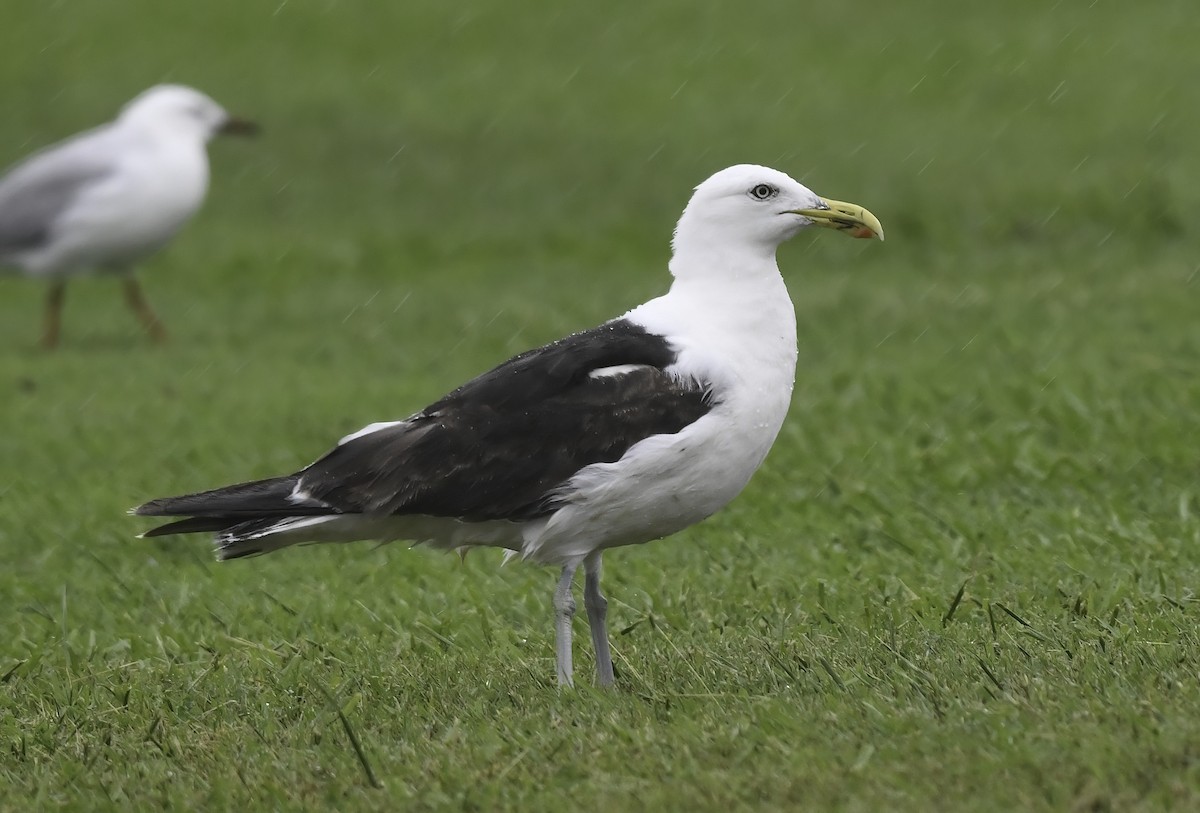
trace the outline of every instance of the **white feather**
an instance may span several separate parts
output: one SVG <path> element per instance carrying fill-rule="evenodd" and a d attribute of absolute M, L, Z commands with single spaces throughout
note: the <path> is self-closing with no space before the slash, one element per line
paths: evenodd
<path fill-rule="evenodd" d="M 643 369 L 652 369 L 648 365 L 634 364 L 625 364 L 595 369 L 589 373 L 588 377 L 594 379 L 619 376 Z"/>
<path fill-rule="evenodd" d="M 338 445 L 340 446 L 364 436 L 405 423 L 405 421 L 387 421 L 385 422 L 376 422 L 345 436 L 339 440 Z"/>

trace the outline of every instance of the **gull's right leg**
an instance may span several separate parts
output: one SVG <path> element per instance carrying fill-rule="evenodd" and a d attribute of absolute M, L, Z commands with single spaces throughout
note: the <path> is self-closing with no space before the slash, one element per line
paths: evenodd
<path fill-rule="evenodd" d="M 597 684 L 603 687 L 613 686 L 615 680 L 606 625 L 607 601 L 600 591 L 601 563 L 601 553 L 597 551 L 589 556 L 584 562 L 585 572 L 585 585 L 584 600 L 596 656 Z"/>
<path fill-rule="evenodd" d="M 134 277 L 130 276 L 123 281 L 123 288 L 127 304 L 141 322 L 153 340 L 160 343 L 166 340 L 166 332 L 160 320 L 148 303 L 143 294 L 138 280 Z"/>

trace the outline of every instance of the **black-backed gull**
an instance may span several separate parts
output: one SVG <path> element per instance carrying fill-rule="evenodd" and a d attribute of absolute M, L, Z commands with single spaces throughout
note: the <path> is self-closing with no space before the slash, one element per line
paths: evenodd
<path fill-rule="evenodd" d="M 777 437 L 790 403 L 797 357 L 795 312 L 775 259 L 777 247 L 808 225 L 828 226 L 858 237 L 884 237 L 879 220 L 862 207 L 821 198 L 779 170 L 741 164 L 719 172 L 697 187 L 674 232 L 670 292 L 597 327 L 520 354 L 404 420 L 372 424 L 342 439 L 331 452 L 297 473 L 183 496 L 153 500 L 134 510 L 140 515 L 187 517 L 148 531 L 145 536 L 214 531 L 221 560 L 261 554 L 298 543 L 404 539 L 452 550 L 480 546 L 505 548 L 524 559 L 562 567 L 554 597 L 558 682 L 572 684 L 573 575 L 581 564 L 585 573 L 584 600 L 596 653 L 598 684 L 615 681 L 605 622 L 607 602 L 600 591 L 601 556 L 606 549 L 667 537 L 710 516 L 741 492 Z"/>

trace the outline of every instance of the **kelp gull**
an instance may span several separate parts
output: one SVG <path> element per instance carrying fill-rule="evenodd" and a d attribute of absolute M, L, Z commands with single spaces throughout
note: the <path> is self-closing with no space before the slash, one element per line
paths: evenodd
<path fill-rule="evenodd" d="M 504 548 L 529 561 L 562 566 L 554 596 L 558 682 L 572 684 L 571 626 L 575 608 L 571 585 L 578 566 L 585 570 L 584 600 L 596 653 L 598 684 L 611 685 L 614 677 L 606 627 L 606 602 L 599 587 L 603 551 L 669 536 L 714 514 L 742 490 L 773 444 L 790 404 L 797 356 L 795 313 L 775 258 L 777 247 L 808 225 L 828 226 L 856 237 L 884 237 L 879 221 L 862 207 L 821 198 L 785 174 L 762 166 L 738 165 L 719 172 L 697 187 L 674 232 L 670 291 L 614 320 L 519 355 L 469 382 L 407 419 L 371 425 L 342 439 L 332 451 L 298 473 L 149 502 L 134 510 L 141 515 L 187 517 L 150 530 L 145 536 L 215 531 L 219 559 L 231 559 L 265 553 L 299 543 L 403 539 L 449 549 L 485 546 Z"/>

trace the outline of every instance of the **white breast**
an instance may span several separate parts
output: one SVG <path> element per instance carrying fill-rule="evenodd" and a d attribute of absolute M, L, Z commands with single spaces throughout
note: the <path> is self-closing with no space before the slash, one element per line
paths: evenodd
<path fill-rule="evenodd" d="M 206 194 L 209 180 L 208 162 L 203 143 L 190 140 L 161 139 L 145 136 L 122 153 L 114 172 L 86 188 L 55 223 L 51 239 L 39 264 L 49 273 L 70 271 L 76 268 L 121 268 L 157 250 L 167 243 L 199 208 Z"/>
<path fill-rule="evenodd" d="M 726 290 L 714 290 L 711 284 L 688 289 L 677 284 L 668 295 L 633 310 L 628 316 L 654 332 L 671 337 L 681 355 L 670 371 L 712 383 L 715 406 L 708 414 L 676 434 L 654 436 L 634 445 L 619 461 L 586 466 L 562 489 L 567 504 L 546 522 L 528 526 L 522 554 L 535 561 L 561 563 L 598 549 L 645 542 L 675 533 L 717 512 L 742 490 L 767 454 L 780 429 L 790 403 L 796 363 L 795 314 L 784 284 L 777 272 L 758 284 L 748 286 L 744 280 Z"/>

